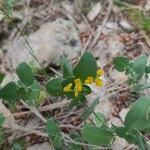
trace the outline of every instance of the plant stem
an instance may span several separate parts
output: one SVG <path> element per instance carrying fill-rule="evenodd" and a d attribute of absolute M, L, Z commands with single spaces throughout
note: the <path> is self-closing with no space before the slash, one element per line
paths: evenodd
<path fill-rule="evenodd" d="M 27 40 L 23 37 L 24 40 L 27 46 L 27 49 L 28 51 L 31 55 L 37 62 L 41 68 L 42 68 L 42 67 L 39 61 L 35 55 L 34 56 L 34 52 L 31 46 Z M 20 34 L 21 36 L 22 34 L 22 32 L 16 23 L 14 23 L 14 19 L 11 15 L 11 18 L 10 16 L 4 9 L 0 7 L 0 9 L 5 16 L 12 22 L 13 22 L 17 30 Z"/>
<path fill-rule="evenodd" d="M 106 128 L 113 134 L 114 134 L 114 131 L 110 128 L 109 128 L 105 122 L 92 110 L 89 106 L 85 105 L 86 108 L 91 111 L 94 115 L 105 127 Z"/>

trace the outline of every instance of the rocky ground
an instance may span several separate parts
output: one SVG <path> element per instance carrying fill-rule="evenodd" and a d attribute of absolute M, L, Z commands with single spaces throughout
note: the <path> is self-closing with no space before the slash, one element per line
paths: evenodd
<path fill-rule="evenodd" d="M 43 78 L 42 72 L 37 71 L 45 68 L 49 76 L 60 74 L 60 59 L 62 55 L 66 55 L 71 63 L 74 64 L 86 50 L 94 54 L 98 64 L 101 67 L 105 69 L 105 86 L 101 89 L 93 89 L 94 93 L 88 97 L 88 102 L 90 105 L 92 99 L 98 96 L 101 96 L 101 101 L 96 107 L 95 112 L 103 112 L 111 125 L 112 121 L 116 125 L 121 125 L 125 115 L 128 111 L 130 105 L 138 96 L 131 92 L 129 88 L 125 83 L 126 79 L 125 75 L 114 70 L 112 63 L 113 58 L 119 55 L 127 55 L 131 60 L 143 53 L 149 53 L 150 47 L 149 32 L 150 34 L 150 26 L 147 28 L 142 26 L 141 22 L 143 22 L 142 18 L 135 18 L 134 16 L 137 11 L 141 11 L 148 16 L 150 15 L 150 0 L 124 0 L 123 2 L 118 0 L 92 0 L 94 1 L 86 0 L 31 0 L 25 1 L 21 0 L 10 5 L 6 4 L 6 2 L 2 0 L 0 2 L 1 6 L 7 10 L 5 15 L 1 10 L 0 17 L 0 47 L 1 51 L 0 60 L 0 70 L 6 74 L 6 77 L 2 84 L 4 86 L 7 82 L 16 80 L 16 76 L 14 70 L 22 61 L 28 62 L 36 73 L 39 81 L 44 84 L 48 79 Z M 13 134 L 8 137 L 7 141 L 11 148 L 12 144 L 12 141 L 16 139 L 24 139 L 24 148 L 28 150 L 51 150 L 51 146 L 48 142 L 46 137 L 41 136 L 33 132 L 33 127 L 42 128 L 41 121 L 34 116 L 29 116 L 22 114 L 23 106 L 18 105 L 16 111 L 8 110 L 1 101 L 0 108 L 0 113 L 5 113 L 8 122 L 5 123 L 6 126 L 10 124 L 13 125 Z M 70 130 L 65 125 L 75 126 L 80 128 L 82 124 L 80 117 L 78 114 L 84 112 L 83 108 L 76 108 L 72 110 L 68 110 L 68 104 L 62 104 L 63 99 L 58 97 L 57 101 L 54 97 L 50 97 L 49 100 L 45 99 L 40 106 L 44 106 L 50 103 L 54 108 L 44 111 L 43 115 L 50 113 L 61 125 L 64 132 L 69 133 Z M 114 143 L 112 149 L 115 150 L 126 150 L 137 149 L 134 145 L 129 144 L 120 138 L 118 138 Z M 18 122 L 22 127 L 19 132 L 17 126 Z M 5 144 L 0 147 L 0 149 L 7 149 Z M 7 17 L 7 11 L 13 18 L 14 19 Z M 23 127 L 29 130 L 27 132 L 22 131 Z M 125 9 L 119 6 L 125 6 L 129 9 Z M 15 132 L 15 126 L 18 131 Z"/>

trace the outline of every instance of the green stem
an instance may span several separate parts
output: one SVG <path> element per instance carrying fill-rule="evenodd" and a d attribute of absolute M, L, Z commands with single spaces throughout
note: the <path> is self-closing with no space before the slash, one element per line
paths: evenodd
<path fill-rule="evenodd" d="M 89 106 L 85 105 L 85 107 L 91 111 L 92 111 L 92 112 L 94 115 L 105 127 L 106 128 L 114 135 L 114 131 L 110 128 L 109 128 L 105 122 L 92 110 Z"/>
<path fill-rule="evenodd" d="M 23 37 L 24 40 L 27 45 L 27 49 L 28 51 L 31 55 L 37 62 L 41 68 L 42 68 L 42 67 L 39 61 L 34 54 L 34 52 L 31 46 L 27 40 Z M 7 18 L 12 22 L 14 22 L 14 18 L 12 17 L 10 17 L 10 16 L 4 9 L 0 7 L 0 9 Z M 15 27 L 20 34 L 21 35 L 22 35 L 22 31 L 20 29 L 17 25 L 18 24 L 14 23 Z"/>

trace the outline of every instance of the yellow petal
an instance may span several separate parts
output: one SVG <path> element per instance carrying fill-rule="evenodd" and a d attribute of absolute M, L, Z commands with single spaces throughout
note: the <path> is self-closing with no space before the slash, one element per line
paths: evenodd
<path fill-rule="evenodd" d="M 100 76 L 102 76 L 104 74 L 104 70 L 102 69 L 98 69 L 97 71 L 97 75 Z"/>
<path fill-rule="evenodd" d="M 93 77 L 87 77 L 87 79 L 85 81 L 86 84 L 92 84 L 94 80 Z"/>
<path fill-rule="evenodd" d="M 80 79 L 76 79 L 74 80 L 75 84 L 75 90 L 74 88 L 75 92 L 78 91 L 76 92 L 81 92 L 82 90 L 82 84 Z"/>
<path fill-rule="evenodd" d="M 95 81 L 96 86 L 101 87 L 103 86 L 103 82 L 102 79 L 98 78 L 96 78 Z"/>
<path fill-rule="evenodd" d="M 72 83 L 70 83 L 62 89 L 64 90 L 62 91 L 67 92 L 71 92 L 72 91 L 71 86 L 72 88 Z"/>
<path fill-rule="evenodd" d="M 75 92 L 75 96 L 76 98 L 79 94 L 76 90 Z"/>

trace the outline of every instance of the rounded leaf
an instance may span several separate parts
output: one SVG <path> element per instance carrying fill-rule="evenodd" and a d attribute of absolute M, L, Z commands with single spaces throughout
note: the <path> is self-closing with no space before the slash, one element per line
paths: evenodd
<path fill-rule="evenodd" d="M 136 101 L 131 109 L 130 109 L 125 118 L 125 120 L 124 124 L 128 129 L 129 130 L 138 129 L 136 130 L 142 131 L 146 129 L 150 129 L 150 97 L 141 97 L 140 99 Z"/>
<path fill-rule="evenodd" d="M 120 72 L 126 71 L 125 70 L 126 68 L 129 64 L 129 59 L 127 57 L 121 56 L 120 57 L 116 57 L 113 61 L 114 65 L 115 65 L 115 69 Z"/>
<path fill-rule="evenodd" d="M 146 67 L 148 56 L 144 55 L 140 56 L 133 61 L 132 66 L 133 64 L 133 69 L 135 72 L 136 73 L 137 73 L 139 77 L 143 77 L 141 76 L 145 73 Z"/>
<path fill-rule="evenodd" d="M 16 100 L 17 98 L 17 90 L 18 88 L 16 84 L 17 83 L 11 82 L 7 84 L 0 90 L 0 98 L 4 98 L 2 99 L 10 101 L 8 100 L 12 101 L 10 100 Z"/>
<path fill-rule="evenodd" d="M 47 82 L 46 87 L 47 92 L 52 95 L 55 96 L 60 96 L 64 94 L 63 89 L 61 84 L 63 80 L 63 79 L 59 77 L 54 79 L 53 79 Z"/>
<path fill-rule="evenodd" d="M 19 78 L 26 86 L 28 86 L 32 84 L 34 80 L 34 77 L 31 69 L 27 63 L 24 62 L 22 63 L 17 67 L 16 71 Z"/>
<path fill-rule="evenodd" d="M 81 79 L 82 82 L 84 82 L 87 78 L 88 77 L 90 76 L 94 78 L 96 77 L 97 66 L 96 61 L 94 57 L 91 53 L 87 52 L 85 52 L 81 58 L 79 62 L 75 68 L 74 67 L 73 73 L 74 71 L 74 76 L 77 78 Z"/>
<path fill-rule="evenodd" d="M 96 126 L 85 125 L 83 128 L 82 133 L 83 139 L 89 143 L 89 144 L 96 145 L 100 145 L 98 146 L 103 145 L 108 145 L 111 141 L 113 137 L 112 133 L 105 128 L 95 127 Z"/>

